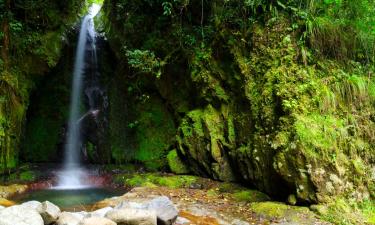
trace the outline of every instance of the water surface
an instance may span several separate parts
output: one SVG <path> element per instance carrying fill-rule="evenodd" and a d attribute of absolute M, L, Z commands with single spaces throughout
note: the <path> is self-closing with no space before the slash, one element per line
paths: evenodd
<path fill-rule="evenodd" d="M 19 195 L 12 199 L 18 203 L 21 203 L 29 201 L 34 200 L 42 202 L 47 200 L 55 204 L 64 210 L 69 210 L 73 209 L 82 210 L 86 209 L 85 207 L 92 205 L 97 202 L 102 200 L 106 198 L 123 195 L 125 192 L 124 190 L 105 188 L 87 188 L 83 189 L 75 189 L 67 190 L 51 189 L 37 190 L 28 192 Z"/>

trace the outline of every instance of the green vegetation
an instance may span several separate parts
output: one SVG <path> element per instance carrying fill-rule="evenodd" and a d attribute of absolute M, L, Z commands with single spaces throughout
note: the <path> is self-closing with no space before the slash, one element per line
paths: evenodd
<path fill-rule="evenodd" d="M 0 0 L 0 173 L 9 172 L 21 161 L 46 162 L 56 159 L 60 130 L 66 119 L 69 89 L 69 76 L 56 71 L 70 70 L 62 58 L 62 42 L 71 26 L 87 9 L 87 4 L 103 4 L 103 11 L 95 21 L 108 44 L 106 59 L 98 58 L 103 68 L 102 78 L 108 91 L 109 104 L 108 121 L 108 148 L 111 154 L 112 168 L 133 171 L 137 168 L 126 167 L 127 162 L 142 165 L 148 172 L 169 170 L 177 174 L 193 174 L 229 182 L 240 182 L 287 201 L 292 205 L 315 204 L 311 208 L 323 218 L 338 224 L 355 224 L 374 223 L 375 114 L 375 0 L 234 0 L 228 1 L 212 0 L 110 0 L 68 1 Z M 192 176 L 165 176 L 147 173 L 138 175 L 122 174 L 117 176 L 115 181 L 130 186 L 165 186 L 175 188 L 193 186 L 197 178 Z M 307 221 L 311 222 L 315 216 L 307 209 L 271 202 L 251 204 L 254 211 L 267 217 L 285 218 L 300 223 L 299 212 L 309 215 Z M 248 202 L 268 200 L 263 194 L 245 189 L 237 189 L 229 194 L 235 201 Z M 225 183 L 218 190 L 210 188 L 209 195 L 216 195 L 233 187 Z M 87 143 L 89 158 L 93 158 L 97 150 L 93 143 Z M 32 180 L 34 175 L 26 172 L 19 175 L 25 180 Z"/>

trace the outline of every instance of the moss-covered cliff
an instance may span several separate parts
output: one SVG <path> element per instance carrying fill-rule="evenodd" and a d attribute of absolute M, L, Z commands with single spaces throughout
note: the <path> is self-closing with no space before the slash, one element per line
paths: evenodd
<path fill-rule="evenodd" d="M 17 165 L 20 146 L 20 142 L 23 132 L 26 113 L 29 103 L 30 93 L 35 87 L 35 82 L 56 65 L 61 55 L 61 50 L 66 29 L 75 22 L 84 5 L 83 1 L 53 1 L 36 2 L 28 1 L 7 1 L 0 1 L 0 6 L 1 10 L 0 17 L 2 29 L 0 33 L 1 44 L 0 77 L 0 90 L 1 94 L 0 109 L 0 173 L 7 169 L 13 168 Z M 49 140 L 46 136 L 44 140 Z"/>
<path fill-rule="evenodd" d="M 152 1 L 113 1 L 105 1 L 107 32 L 108 39 L 120 62 L 116 73 L 120 82 L 116 82 L 113 86 L 117 93 L 124 92 L 127 100 L 112 102 L 113 107 L 123 107 L 124 115 L 132 114 L 132 122 L 125 124 L 117 117 L 112 117 L 112 125 L 119 126 L 118 130 L 128 130 L 126 126 L 137 129 L 133 134 L 139 143 L 131 148 L 143 155 L 138 159 L 147 161 L 156 157 L 165 157 L 158 152 L 176 148 L 178 157 L 189 166 L 194 173 L 226 181 L 240 181 L 278 197 L 297 196 L 300 202 L 326 202 L 337 196 L 344 196 L 353 199 L 367 199 L 374 194 L 374 142 L 372 132 L 374 128 L 374 93 L 371 67 L 366 64 L 360 46 L 353 54 L 352 49 L 328 51 L 325 47 L 331 39 L 321 40 L 318 34 L 305 29 L 306 21 L 290 6 L 271 3 L 266 7 L 260 5 L 249 5 L 243 1 Z M 154 108 L 166 108 L 164 114 L 175 126 L 168 126 L 168 121 L 162 119 L 164 126 L 158 124 L 153 118 L 158 115 Z M 175 138 L 163 139 L 163 145 L 153 139 L 160 133 L 168 134 L 177 126 Z M 114 140 L 114 154 L 123 156 L 126 151 L 136 154 Z"/>

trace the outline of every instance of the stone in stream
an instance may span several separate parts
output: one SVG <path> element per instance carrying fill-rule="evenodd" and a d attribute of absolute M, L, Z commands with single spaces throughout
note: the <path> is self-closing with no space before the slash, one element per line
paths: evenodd
<path fill-rule="evenodd" d="M 61 212 L 57 221 L 56 220 L 56 225 L 78 225 L 83 218 L 82 216 L 82 218 L 78 216 L 73 213 L 67 212 L 62 212 L 62 214 Z"/>
<path fill-rule="evenodd" d="M 38 212 L 34 209 L 30 207 L 17 205 L 16 206 L 12 206 L 4 209 L 0 211 L 0 225 L 44 225 L 43 219 L 42 218 Z"/>
<path fill-rule="evenodd" d="M 108 218 L 96 217 L 89 217 L 91 218 L 86 218 L 79 223 L 78 225 L 117 225 L 116 223 L 111 220 L 107 219 Z"/>
<path fill-rule="evenodd" d="M 114 209 L 111 207 L 104 207 L 106 208 L 99 209 L 90 213 L 90 217 L 105 217 L 106 213 L 107 213 L 112 210 Z"/>
<path fill-rule="evenodd" d="M 39 212 L 43 219 L 45 224 L 51 224 L 57 221 L 58 217 L 61 212 L 59 207 L 48 201 L 44 201 L 37 209 L 38 213 Z"/>
<path fill-rule="evenodd" d="M 123 209 L 115 209 L 111 211 L 110 211 L 106 214 L 106 218 L 107 218 L 115 222 L 119 225 L 157 225 L 157 217 L 155 212 L 153 211 L 139 209 L 125 208 Z"/>

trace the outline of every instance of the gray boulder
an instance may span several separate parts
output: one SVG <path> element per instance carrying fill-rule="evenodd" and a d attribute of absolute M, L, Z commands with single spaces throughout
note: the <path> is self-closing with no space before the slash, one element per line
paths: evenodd
<path fill-rule="evenodd" d="M 0 211 L 0 225 L 44 225 L 43 219 L 42 218 L 38 212 L 34 209 L 29 207 L 18 205 L 14 206 L 12 206 L 4 209 Z"/>
<path fill-rule="evenodd" d="M 43 219 L 45 224 L 51 224 L 57 221 L 58 218 L 60 213 L 61 213 L 60 208 L 48 201 L 44 201 L 37 209 L 38 213 L 39 212 Z"/>
<path fill-rule="evenodd" d="M 68 212 L 62 212 L 62 214 L 61 212 L 57 221 L 56 220 L 56 225 L 78 225 L 79 223 L 83 218 L 83 217 L 81 218 L 78 216 L 72 213 Z"/>
<path fill-rule="evenodd" d="M 96 217 L 89 217 L 91 218 L 86 218 L 79 223 L 79 225 L 117 225 L 116 223 L 111 220 L 107 219 L 108 218 Z"/>
<path fill-rule="evenodd" d="M 173 203 L 168 197 L 163 196 L 154 199 L 149 202 L 147 208 L 149 210 L 155 211 L 156 212 L 158 225 L 172 225 L 176 220 L 178 216 L 178 211 L 174 204 Z"/>
<path fill-rule="evenodd" d="M 126 208 L 122 208 L 124 209 L 117 209 L 110 211 L 106 214 L 106 218 L 107 218 L 115 222 L 119 225 L 157 225 L 157 217 L 155 212 L 153 211 L 138 209 Z"/>

